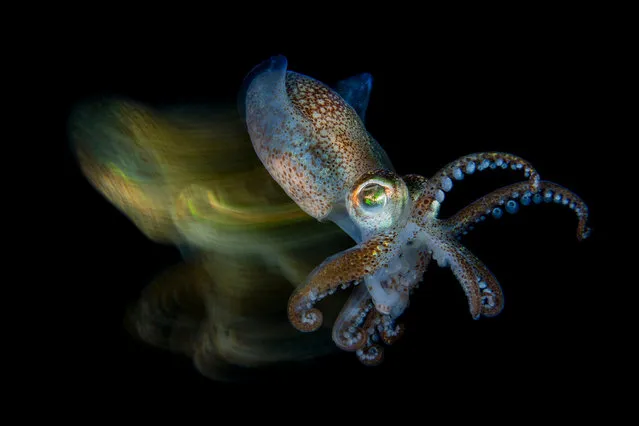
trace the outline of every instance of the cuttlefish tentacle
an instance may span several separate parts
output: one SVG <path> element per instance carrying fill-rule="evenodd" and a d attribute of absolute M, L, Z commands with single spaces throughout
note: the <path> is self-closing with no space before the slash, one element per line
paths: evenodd
<path fill-rule="evenodd" d="M 314 304 L 326 296 L 333 293 L 340 287 L 346 287 L 352 282 L 358 283 L 377 271 L 397 255 L 397 247 L 395 243 L 396 233 L 391 231 L 376 236 L 359 245 L 330 257 L 317 267 L 311 273 L 303 286 L 294 291 L 289 300 L 288 315 L 291 322 L 298 330 L 308 332 L 315 331 L 321 326 L 323 319 L 322 313 L 318 309 L 313 308 Z"/>
<path fill-rule="evenodd" d="M 405 326 L 402 324 L 396 324 L 394 319 L 388 315 L 382 315 L 377 312 L 378 317 L 380 321 L 377 327 L 378 327 L 379 333 L 382 340 L 386 345 L 391 345 L 397 341 L 404 334 Z"/>
<path fill-rule="evenodd" d="M 365 322 L 371 310 L 373 310 L 373 304 L 367 290 L 364 286 L 360 285 L 354 288 L 347 302 L 341 311 L 333 327 L 332 335 L 333 340 L 340 349 L 347 351 L 354 351 L 363 347 L 366 343 L 368 336 L 367 331 L 361 327 Z"/>
<path fill-rule="evenodd" d="M 366 286 L 356 286 L 333 326 L 333 339 L 337 346 L 346 351 L 355 351 L 364 347 L 370 334 L 377 333 L 385 344 L 390 345 L 399 339 L 404 333 L 404 324 L 395 324 L 395 319 L 408 304 L 409 293 L 414 289 L 416 280 L 424 274 L 431 259 L 430 253 L 420 251 L 410 265 L 410 270 L 393 280 L 393 284 L 387 291 L 396 293 L 401 298 L 405 300 L 404 305 L 397 313 L 393 312 L 389 315 L 385 315 L 374 309 L 374 303 Z M 364 324 L 374 324 L 374 327 L 368 327 Z"/>
<path fill-rule="evenodd" d="M 456 236 L 464 234 L 473 229 L 475 224 L 482 222 L 487 216 L 491 215 L 496 218 L 500 218 L 504 211 L 513 214 L 519 210 L 519 206 L 527 206 L 532 203 L 537 204 L 543 202 L 553 202 L 567 206 L 575 212 L 578 218 L 577 237 L 580 241 L 587 237 L 591 230 L 586 227 L 588 215 L 588 208 L 581 198 L 571 191 L 555 183 L 547 181 L 539 181 L 539 193 L 532 193 L 527 182 L 516 183 L 496 190 L 477 200 L 442 222 Z"/>
<path fill-rule="evenodd" d="M 495 276 L 482 262 L 465 247 L 460 244 L 458 251 L 463 257 L 465 262 L 473 268 L 476 284 L 479 288 L 481 300 L 481 315 L 488 317 L 492 317 L 497 315 L 502 311 L 504 304 L 504 298 L 502 289 Z"/>
<path fill-rule="evenodd" d="M 383 361 L 384 355 L 384 349 L 379 345 L 373 343 L 369 341 L 364 348 L 357 350 L 356 353 L 358 358 L 364 365 L 369 366 L 374 366 L 378 365 Z"/>
<path fill-rule="evenodd" d="M 451 239 L 444 237 L 437 244 L 437 250 L 433 252 L 433 257 L 441 267 L 449 266 L 451 270 L 462 286 L 467 298 L 471 315 L 474 319 L 478 319 L 480 315 L 491 316 L 497 315 L 503 307 L 503 296 L 502 291 L 495 277 L 481 261 L 460 244 Z"/>
<path fill-rule="evenodd" d="M 355 351 L 358 358 L 364 365 L 371 366 L 379 365 L 383 361 L 384 355 L 384 348 L 376 343 L 377 337 L 375 333 L 375 328 L 380 320 L 380 314 L 378 311 L 372 310 L 368 315 L 362 328 L 367 332 L 367 338 L 363 346 Z"/>
<path fill-rule="evenodd" d="M 529 162 L 517 156 L 511 154 L 499 152 L 483 152 L 468 155 L 460 158 L 443 167 L 428 180 L 427 195 L 431 196 L 441 203 L 445 197 L 445 193 L 452 189 L 454 180 L 462 180 L 466 174 L 472 174 L 476 171 L 480 171 L 499 168 L 517 170 L 523 170 L 525 177 L 529 177 L 530 190 L 534 193 L 538 192 L 540 178 L 538 173 Z"/>

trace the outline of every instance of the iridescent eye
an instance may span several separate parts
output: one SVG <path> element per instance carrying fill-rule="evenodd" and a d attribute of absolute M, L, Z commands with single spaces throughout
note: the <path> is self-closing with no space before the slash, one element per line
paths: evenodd
<path fill-rule="evenodd" d="M 367 210 L 376 210 L 384 207 L 387 201 L 387 196 L 386 189 L 384 186 L 374 183 L 372 183 L 364 187 L 360 192 L 358 196 L 358 199 L 360 206 Z"/>

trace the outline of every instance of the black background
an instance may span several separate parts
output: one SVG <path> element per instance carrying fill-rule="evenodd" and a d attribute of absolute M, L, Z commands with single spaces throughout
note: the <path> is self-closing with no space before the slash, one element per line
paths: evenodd
<path fill-rule="evenodd" d="M 109 389 L 121 396 L 153 395 L 178 396 L 193 392 L 235 396 L 280 385 L 305 393 L 307 384 L 326 384 L 347 394 L 378 385 L 394 394 L 406 384 L 449 392 L 451 398 L 467 397 L 482 388 L 494 389 L 506 386 L 539 387 L 545 392 L 591 388 L 596 381 L 607 375 L 607 364 L 595 353 L 611 339 L 604 328 L 603 311 L 616 288 L 601 275 L 606 262 L 599 259 L 610 233 L 604 180 L 615 150 L 610 109 L 611 55 L 597 25 L 548 20 L 525 23 L 516 20 L 504 27 L 445 25 L 435 31 L 411 24 L 411 30 L 401 35 L 390 28 L 371 25 L 369 32 L 350 33 L 337 24 L 331 39 L 293 31 L 278 41 L 256 35 L 226 37 L 203 31 L 178 37 L 132 32 L 100 39 L 100 30 L 88 29 L 70 45 L 68 107 L 90 96 L 121 95 L 152 104 L 233 101 L 244 76 L 256 65 L 275 53 L 287 56 L 290 69 L 331 84 L 356 73 L 369 72 L 375 77 L 367 117 L 367 128 L 383 146 L 400 174 L 415 173 L 428 176 L 459 156 L 478 151 L 505 151 L 521 156 L 535 165 L 543 178 L 559 183 L 580 195 L 590 207 L 593 236 L 580 244 L 574 237 L 577 221 L 572 210 L 553 204 L 527 207 L 516 215 L 486 222 L 462 241 L 493 271 L 504 289 L 506 306 L 499 318 L 471 320 L 463 291 L 449 270 L 432 265 L 403 319 L 408 329 L 402 340 L 388 349 L 382 366 L 368 369 L 346 352 L 319 362 L 300 372 L 275 372 L 248 384 L 217 383 L 201 376 L 188 359 L 143 345 L 128 336 L 122 325 L 123 312 L 155 274 L 180 259 L 177 249 L 152 243 L 87 183 L 80 173 L 65 141 L 66 174 L 72 199 L 69 228 L 79 250 L 68 259 L 72 280 L 67 329 L 75 344 L 68 355 L 74 376 L 81 378 L 83 390 Z M 446 200 L 441 215 L 448 215 L 489 191 L 520 179 L 512 173 L 496 171 L 472 176 L 456 186 Z"/>

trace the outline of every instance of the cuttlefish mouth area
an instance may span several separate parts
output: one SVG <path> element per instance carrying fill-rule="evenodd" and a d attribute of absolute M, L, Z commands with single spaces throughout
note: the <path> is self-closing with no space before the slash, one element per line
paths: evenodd
<path fill-rule="evenodd" d="M 369 279 L 352 281 L 345 283 L 321 293 L 314 289 L 309 292 L 308 297 L 309 301 L 305 306 L 306 310 L 312 309 L 315 305 L 328 296 L 335 294 L 338 289 L 344 290 L 358 285 L 363 282 L 366 282 L 366 287 L 370 295 L 375 302 L 376 310 L 382 314 L 389 315 L 393 307 L 397 305 L 403 299 L 409 295 L 410 285 L 405 275 L 398 271 L 393 274 L 388 274 L 380 281 L 369 282 Z"/>
<path fill-rule="evenodd" d="M 373 300 L 375 308 L 378 312 L 384 315 L 393 315 L 394 318 L 402 314 L 408 304 L 408 300 L 411 291 L 416 285 L 420 278 L 417 272 L 420 269 L 417 261 L 418 253 L 413 245 L 413 241 L 411 240 L 404 244 L 401 251 L 387 263 L 378 271 L 365 279 L 367 289 Z M 418 266 L 417 271 L 415 266 Z"/>
<path fill-rule="evenodd" d="M 399 317 L 408 306 L 410 296 L 419 285 L 430 261 L 430 253 L 423 241 L 423 236 L 421 230 L 418 231 L 414 223 L 410 223 L 399 236 L 401 242 L 395 256 L 376 273 L 366 278 L 366 286 L 372 298 L 376 310 L 382 315 L 390 315 L 394 318 Z"/>

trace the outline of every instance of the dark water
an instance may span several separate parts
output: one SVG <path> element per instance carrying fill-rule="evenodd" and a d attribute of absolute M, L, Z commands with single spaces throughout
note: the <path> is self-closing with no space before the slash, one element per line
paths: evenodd
<path fill-rule="evenodd" d="M 149 242 L 137 229 L 86 182 L 68 152 L 65 165 L 74 204 L 70 233 L 78 249 L 69 259 L 70 287 L 78 299 L 65 308 L 74 320 L 69 328 L 78 346 L 68 354 L 73 376 L 81 379 L 84 389 L 108 387 L 120 395 L 161 393 L 170 396 L 192 391 L 240 396 L 249 390 L 266 391 L 276 384 L 302 390 L 310 383 L 342 389 L 347 394 L 381 386 L 393 394 L 404 392 L 409 383 L 428 389 L 463 389 L 464 398 L 478 390 L 525 382 L 556 389 L 585 385 L 603 374 L 596 350 L 616 341 L 604 325 L 606 307 L 622 294 L 620 283 L 604 279 L 614 254 L 600 255 L 610 249 L 610 208 L 604 185 L 611 179 L 606 170 L 616 149 L 608 136 L 609 124 L 600 72 L 589 39 L 573 41 L 560 31 L 552 36 L 531 37 L 523 33 L 501 38 L 477 35 L 465 38 L 435 41 L 422 51 L 402 44 L 358 49 L 303 49 L 276 43 L 259 48 L 229 48 L 213 54 L 200 42 L 177 49 L 162 49 L 161 45 L 149 46 L 142 52 L 132 47 L 97 46 L 69 62 L 74 82 L 68 89 L 68 105 L 91 96 L 122 95 L 151 104 L 233 102 L 244 77 L 254 66 L 274 53 L 288 56 L 289 68 L 331 84 L 359 72 L 370 72 L 374 79 L 366 126 L 385 149 L 400 174 L 416 173 L 427 176 L 463 154 L 488 150 L 510 152 L 529 160 L 546 179 L 559 183 L 580 195 L 590 207 L 592 237 L 579 244 L 575 238 L 577 220 L 569 209 L 553 204 L 527 207 L 515 215 L 487 221 L 463 241 L 491 270 L 504 288 L 506 306 L 500 317 L 472 321 L 462 289 L 449 271 L 432 264 L 403 319 L 408 332 L 395 346 L 387 348 L 384 364 L 375 368 L 362 367 L 352 354 L 341 353 L 303 366 L 256 372 L 249 384 L 219 384 L 201 376 L 188 359 L 132 340 L 122 325 L 125 309 L 159 270 L 180 260 L 178 249 Z M 443 206 L 444 217 L 493 189 L 519 179 L 510 172 L 477 174 L 456 185 Z"/>

